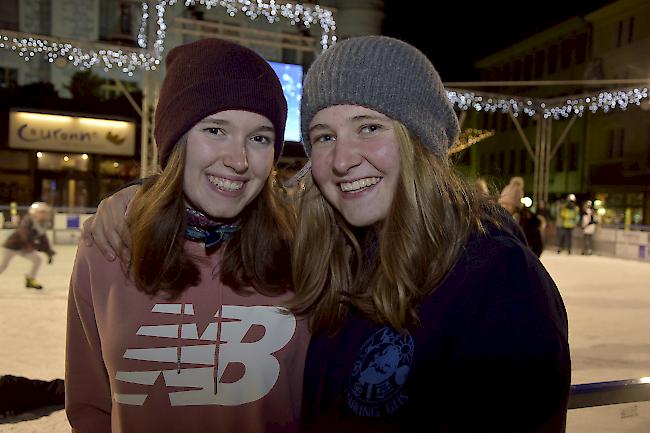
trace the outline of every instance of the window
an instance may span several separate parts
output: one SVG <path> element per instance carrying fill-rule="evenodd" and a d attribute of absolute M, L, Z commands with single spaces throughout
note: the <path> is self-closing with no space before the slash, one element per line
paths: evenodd
<path fill-rule="evenodd" d="M 511 72 L 511 64 L 505 64 L 501 69 L 499 77 L 498 76 L 499 80 L 508 81 L 510 78 Z"/>
<path fill-rule="evenodd" d="M 516 81 L 520 80 L 521 78 L 521 60 L 518 59 L 514 61 L 513 66 L 511 72 L 511 80 Z"/>
<path fill-rule="evenodd" d="M 568 160 L 568 170 L 571 171 L 576 171 L 578 168 L 578 143 L 576 142 L 571 142 L 568 147 L 568 153 L 569 151 Z"/>
<path fill-rule="evenodd" d="M 631 16 L 628 20 L 628 36 L 627 41 L 628 43 L 632 43 L 634 39 L 634 28 L 635 20 L 634 16 Z"/>
<path fill-rule="evenodd" d="M 621 47 L 623 38 L 623 21 L 618 21 L 617 26 L 616 38 L 615 47 Z"/>
<path fill-rule="evenodd" d="M 526 149 L 522 149 L 519 153 L 519 170 L 521 174 L 523 174 L 527 173 L 527 159 L 528 157 Z"/>
<path fill-rule="evenodd" d="M 16 87 L 17 83 L 18 73 L 17 69 L 4 67 L 0 66 L 0 88 L 11 88 Z"/>
<path fill-rule="evenodd" d="M 544 51 L 539 51 L 535 53 L 534 68 L 534 78 L 538 78 L 542 76 L 544 72 L 544 63 L 545 57 L 546 55 Z"/>
<path fill-rule="evenodd" d="M 574 41 L 571 39 L 567 39 L 561 42 L 561 51 L 560 55 L 561 59 L 561 68 L 566 69 L 570 67 L 572 63 L 572 60 L 574 48 Z"/>
<path fill-rule="evenodd" d="M 586 33 L 581 33 L 583 34 L 578 35 L 576 39 L 576 47 L 575 54 L 576 64 L 580 64 L 584 63 L 587 57 L 587 47 L 588 39 Z"/>
<path fill-rule="evenodd" d="M 19 13 L 18 4 L 19 0 L 2 0 L 0 3 L 0 29 L 19 31 Z"/>
<path fill-rule="evenodd" d="M 646 131 L 647 148 L 646 163 L 647 166 L 650 167 L 650 124 L 647 124 Z"/>
<path fill-rule="evenodd" d="M 132 22 L 131 5 L 126 3 L 121 3 L 120 6 L 119 24 L 120 28 L 120 33 L 124 35 L 130 35 L 132 32 Z"/>
<path fill-rule="evenodd" d="M 498 167 L 499 169 L 499 173 L 504 173 L 505 169 L 505 153 L 506 152 L 503 151 L 499 152 L 499 163 Z"/>
<path fill-rule="evenodd" d="M 508 164 L 508 173 L 510 174 L 514 174 L 516 169 L 515 166 L 516 158 L 516 154 L 514 150 L 511 150 L 510 152 Z"/>
<path fill-rule="evenodd" d="M 553 45 L 549 48 L 547 56 L 548 73 L 551 74 L 555 73 L 557 69 L 557 64 L 559 49 L 557 45 Z"/>
<path fill-rule="evenodd" d="M 607 148 L 607 158 L 619 158 L 623 156 L 624 150 L 625 132 L 624 128 L 614 128 L 609 131 L 609 140 Z"/>
<path fill-rule="evenodd" d="M 560 172 L 564 171 L 564 148 L 565 148 L 564 144 L 562 144 L 555 154 L 555 170 L 556 172 Z"/>
<path fill-rule="evenodd" d="M 533 60 L 533 56 L 531 55 L 527 55 L 524 59 L 524 61 L 523 80 L 529 80 L 532 78 Z"/>

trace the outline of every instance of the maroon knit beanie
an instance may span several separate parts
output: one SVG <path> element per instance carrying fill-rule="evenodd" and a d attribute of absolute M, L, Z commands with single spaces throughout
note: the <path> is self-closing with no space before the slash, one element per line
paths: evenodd
<path fill-rule="evenodd" d="M 204 39 L 176 47 L 169 52 L 166 59 L 166 75 L 163 82 L 155 115 L 155 124 L 154 135 L 158 147 L 161 166 L 164 169 L 172 150 L 182 136 L 202 119 L 217 112 L 229 110 L 245 110 L 265 116 L 272 122 L 275 130 L 275 162 L 279 158 L 283 145 L 287 108 L 280 81 L 270 65 L 261 57 L 253 51 L 237 44 L 217 39 Z"/>

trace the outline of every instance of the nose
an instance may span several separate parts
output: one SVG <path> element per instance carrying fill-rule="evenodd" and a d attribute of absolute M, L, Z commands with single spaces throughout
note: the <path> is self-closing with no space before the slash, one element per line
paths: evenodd
<path fill-rule="evenodd" d="M 239 174 L 246 172 L 248 168 L 248 163 L 246 147 L 244 143 L 238 143 L 233 145 L 227 154 L 224 158 L 224 165 L 230 168 Z"/>
<path fill-rule="evenodd" d="M 357 147 L 351 140 L 342 140 L 339 136 L 334 148 L 332 166 L 333 170 L 336 175 L 345 175 L 351 169 L 361 164 L 362 162 L 362 156 Z"/>

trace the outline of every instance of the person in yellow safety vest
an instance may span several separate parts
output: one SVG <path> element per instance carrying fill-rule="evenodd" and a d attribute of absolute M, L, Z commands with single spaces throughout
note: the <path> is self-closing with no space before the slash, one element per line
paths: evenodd
<path fill-rule="evenodd" d="M 561 224 L 559 234 L 559 242 L 557 251 L 558 255 L 563 249 L 567 250 L 568 254 L 571 254 L 572 242 L 572 236 L 573 230 L 577 225 L 580 213 L 577 205 L 576 204 L 576 198 L 574 194 L 568 194 L 566 202 L 561 208 L 560 215 Z"/>

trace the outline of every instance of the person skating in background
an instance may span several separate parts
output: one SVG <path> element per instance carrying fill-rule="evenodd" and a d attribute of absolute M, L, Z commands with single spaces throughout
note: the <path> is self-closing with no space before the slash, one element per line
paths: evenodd
<path fill-rule="evenodd" d="M 523 231 L 530 249 L 535 253 L 537 257 L 540 257 L 544 248 L 544 242 L 542 236 L 542 221 L 535 212 L 528 208 L 522 208 L 519 214 L 519 223 Z"/>
<path fill-rule="evenodd" d="M 540 258 L 543 249 L 543 242 L 541 234 L 542 224 L 536 214 L 529 209 L 524 207 L 521 200 L 524 196 L 524 181 L 522 177 L 517 176 L 511 178 L 508 185 L 503 188 L 498 199 L 498 203 L 512 215 L 514 219 L 518 222 L 523 231 L 530 249 Z"/>
<path fill-rule="evenodd" d="M 597 214 L 593 208 L 591 199 L 584 203 L 584 207 L 583 214 L 581 220 L 581 226 L 583 233 L 583 242 L 582 255 L 591 255 L 593 252 L 593 239 L 599 219 Z"/>
<path fill-rule="evenodd" d="M 578 223 L 580 216 L 579 209 L 576 203 L 576 198 L 574 194 L 569 194 L 567 197 L 566 202 L 560 209 L 559 217 L 560 219 L 560 223 L 559 242 L 557 251 L 558 255 L 563 249 L 567 250 L 568 254 L 571 254 L 572 244 L 572 234 Z"/>
<path fill-rule="evenodd" d="M 4 272 L 10 263 L 16 256 L 20 256 L 31 262 L 32 266 L 28 274 L 25 275 L 25 288 L 43 289 L 43 286 L 36 279 L 42 260 L 38 253 L 39 251 L 45 253 L 48 258 L 48 263 L 52 264 L 52 259 L 55 253 L 51 247 L 46 232 L 52 213 L 51 207 L 46 203 L 42 202 L 34 202 L 30 207 L 28 213 L 22 218 L 18 227 L 7 239 L 3 245 L 3 256 L 0 265 L 0 273 Z"/>
<path fill-rule="evenodd" d="M 521 200 L 524 196 L 524 181 L 522 177 L 517 176 L 510 178 L 509 184 L 504 187 L 498 199 L 498 203 L 503 207 L 519 222 L 519 213 L 523 207 Z"/>

